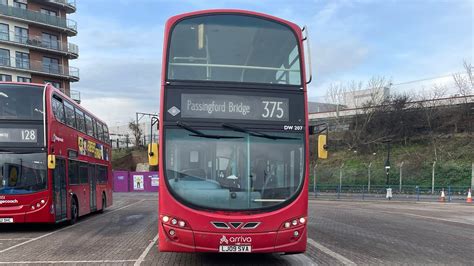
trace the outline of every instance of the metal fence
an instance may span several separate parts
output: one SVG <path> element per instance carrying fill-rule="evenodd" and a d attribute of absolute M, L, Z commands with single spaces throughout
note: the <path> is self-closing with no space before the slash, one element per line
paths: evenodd
<path fill-rule="evenodd" d="M 434 201 L 457 202 L 466 202 L 469 186 L 457 186 L 435 187 L 433 194 L 431 186 L 402 186 L 401 191 L 399 187 L 391 187 L 392 191 L 392 195 L 391 199 L 396 200 L 419 201 Z M 310 198 L 343 199 L 366 200 L 377 200 L 386 199 L 387 191 L 387 187 L 378 185 L 376 186 L 371 186 L 370 191 L 366 185 L 345 185 L 333 184 L 315 185 L 311 184 L 309 187 L 309 192 Z M 443 190 L 444 192 L 444 201 L 441 197 Z"/>

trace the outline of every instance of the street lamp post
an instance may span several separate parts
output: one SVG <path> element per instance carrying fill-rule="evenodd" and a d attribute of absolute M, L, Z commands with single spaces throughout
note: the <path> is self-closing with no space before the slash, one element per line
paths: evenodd
<path fill-rule="evenodd" d="M 400 174 L 399 187 L 399 191 L 401 194 L 402 188 L 402 178 L 403 174 L 402 174 L 404 162 L 402 161 L 400 165 Z"/>
<path fill-rule="evenodd" d="M 390 142 L 387 142 L 387 158 L 385 163 L 386 179 L 386 186 L 389 187 L 390 183 L 389 177 L 390 163 Z"/>

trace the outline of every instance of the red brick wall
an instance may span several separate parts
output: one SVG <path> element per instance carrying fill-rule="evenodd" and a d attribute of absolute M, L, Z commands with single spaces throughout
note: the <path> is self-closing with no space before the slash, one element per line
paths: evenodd
<path fill-rule="evenodd" d="M 42 8 L 45 9 L 57 12 L 59 17 L 66 18 L 66 13 L 65 11 L 55 7 L 48 5 L 44 5 L 35 1 L 36 2 L 30 1 L 28 1 L 28 9 L 32 11 L 36 11 L 40 12 Z"/>

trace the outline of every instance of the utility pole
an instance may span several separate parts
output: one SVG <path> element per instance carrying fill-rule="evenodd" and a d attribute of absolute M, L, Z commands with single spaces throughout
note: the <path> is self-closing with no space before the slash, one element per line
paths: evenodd
<path fill-rule="evenodd" d="M 371 170 L 372 162 L 370 162 L 368 166 L 368 193 L 370 193 L 371 179 Z"/>
<path fill-rule="evenodd" d="M 341 192 L 342 186 L 342 179 L 343 171 L 344 163 L 342 163 L 340 167 L 339 183 L 339 193 Z"/>
<path fill-rule="evenodd" d="M 402 178 L 403 174 L 402 174 L 404 162 L 402 161 L 400 165 L 400 178 L 399 182 L 400 182 L 399 187 L 399 191 L 401 194 L 402 188 Z"/>
<path fill-rule="evenodd" d="M 391 167 L 390 166 L 390 150 L 391 148 L 389 140 L 387 143 L 387 158 L 385 163 L 386 179 L 386 185 L 388 188 L 390 183 L 389 176 L 389 171 Z"/>
<path fill-rule="evenodd" d="M 431 193 L 434 194 L 435 178 L 435 171 L 436 161 L 434 161 L 432 167 L 432 189 Z"/>
<path fill-rule="evenodd" d="M 471 190 L 474 189 L 474 162 L 472 162 L 472 167 L 471 182 Z"/>

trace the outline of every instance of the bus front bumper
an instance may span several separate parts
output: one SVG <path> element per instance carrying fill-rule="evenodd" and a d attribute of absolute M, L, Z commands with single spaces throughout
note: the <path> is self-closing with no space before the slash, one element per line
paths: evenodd
<path fill-rule="evenodd" d="M 202 252 L 213 253 L 222 252 L 255 253 L 301 253 L 306 251 L 306 242 L 307 230 L 305 225 L 287 230 L 282 230 L 270 232 L 228 232 L 230 233 L 222 232 L 218 233 L 214 232 L 206 232 L 194 231 L 190 229 L 184 229 L 170 226 L 165 224 L 161 224 L 159 234 L 159 248 L 160 252 Z"/>
<path fill-rule="evenodd" d="M 0 224 L 15 223 L 49 223 L 54 222 L 54 216 L 50 213 L 50 209 L 49 205 L 45 204 L 37 209 L 32 210 L 30 205 L 23 205 L 4 207 L 0 207 Z"/>

